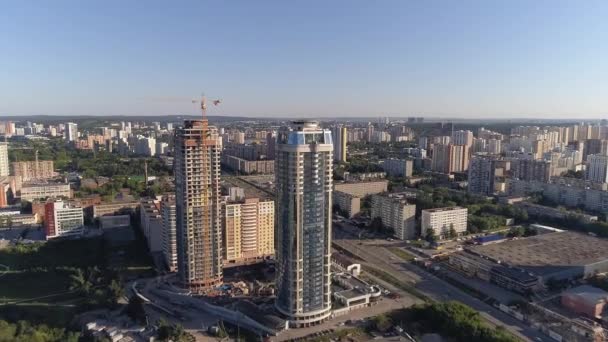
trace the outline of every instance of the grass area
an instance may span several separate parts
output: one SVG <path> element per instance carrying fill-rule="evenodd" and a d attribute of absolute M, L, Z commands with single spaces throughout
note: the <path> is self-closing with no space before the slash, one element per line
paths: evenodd
<path fill-rule="evenodd" d="M 343 340 L 356 341 L 363 341 L 368 340 L 370 336 L 361 328 L 347 328 L 339 330 L 327 335 L 313 338 L 308 338 L 307 341 L 318 342 L 326 342 L 339 340 L 339 341 Z"/>
<path fill-rule="evenodd" d="M 405 261 L 410 261 L 414 259 L 414 256 L 399 247 L 388 247 L 387 249 L 393 254 Z"/>
<path fill-rule="evenodd" d="M 29 271 L 21 272 L 10 272 L 4 275 L 0 281 L 2 285 L 0 287 L 0 303 L 5 303 L 9 301 L 14 301 L 25 300 L 30 298 L 41 297 L 68 291 L 69 285 L 69 276 L 62 272 L 48 271 L 35 272 Z M 57 302 L 59 298 L 48 298 L 40 299 L 41 302 L 48 303 Z"/>
<path fill-rule="evenodd" d="M 37 269 L 35 270 L 63 267 L 86 267 L 92 265 L 99 265 L 103 264 L 104 258 L 104 243 L 102 238 L 90 238 L 92 239 L 72 240 L 59 240 L 12 246 L 6 249 L 0 250 L 0 263 L 9 267 L 11 271 L 17 270 L 19 271 Z"/>
<path fill-rule="evenodd" d="M 135 240 L 126 242 L 118 246 L 103 237 L 72 240 L 55 240 L 31 244 L 20 244 L 0 250 L 0 264 L 8 266 L 10 270 L 0 278 L 0 320 L 14 321 L 22 320 L 64 327 L 79 313 L 90 309 L 117 305 L 114 298 L 119 297 L 113 289 L 121 289 L 121 281 L 155 274 L 145 241 L 136 233 Z M 92 287 L 85 290 L 75 278 L 80 274 Z M 69 291 L 72 285 L 79 286 L 77 291 Z"/>
<path fill-rule="evenodd" d="M 373 276 L 378 278 L 388 283 L 425 301 L 429 301 L 429 298 L 416 289 L 412 284 L 405 282 L 401 281 L 387 272 L 381 270 L 370 266 L 365 266 L 364 270 Z"/>
<path fill-rule="evenodd" d="M 11 305 L 0 305 L 0 319 L 12 322 L 16 322 L 22 320 L 28 321 L 35 324 L 44 324 L 53 327 L 59 327 L 63 328 L 67 327 L 75 315 L 77 315 L 81 310 L 81 308 L 77 306 L 71 307 L 50 305 L 46 303 L 27 303 L 29 304 Z"/>
<path fill-rule="evenodd" d="M 500 342 L 516 342 L 520 340 L 504 328 L 500 326 L 496 328 L 487 324 L 479 312 L 464 304 L 454 301 L 449 302 L 415 305 L 411 307 L 398 310 L 391 312 L 388 316 L 390 324 L 401 323 L 407 332 L 416 336 L 420 336 L 427 333 L 437 333 L 445 337 L 450 337 L 446 340 L 457 341 Z"/>

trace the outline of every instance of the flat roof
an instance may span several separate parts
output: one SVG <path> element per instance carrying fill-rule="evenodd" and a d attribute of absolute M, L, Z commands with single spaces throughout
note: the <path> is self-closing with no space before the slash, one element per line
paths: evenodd
<path fill-rule="evenodd" d="M 570 231 L 543 234 L 530 237 L 511 240 L 495 244 L 468 247 L 469 251 L 497 262 L 517 267 L 521 267 L 535 274 L 544 275 L 562 271 L 566 268 L 581 267 L 600 262 L 608 261 L 608 239 L 594 237 L 586 234 Z"/>

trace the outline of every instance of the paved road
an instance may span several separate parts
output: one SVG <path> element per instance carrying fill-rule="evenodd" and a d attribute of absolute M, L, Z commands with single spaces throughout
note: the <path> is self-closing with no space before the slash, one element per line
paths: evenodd
<path fill-rule="evenodd" d="M 356 236 L 349 234 L 343 230 L 335 229 L 334 243 L 359 257 L 374 266 L 387 272 L 402 281 L 414 282 L 417 289 L 432 299 L 437 301 L 456 300 L 470 306 L 476 310 L 492 324 L 503 326 L 517 336 L 527 341 L 549 341 L 550 339 L 545 335 L 497 309 L 485 303 L 442 280 L 422 270 L 415 266 L 401 260 L 392 253 L 382 246 L 388 243 L 382 240 L 358 240 Z"/>

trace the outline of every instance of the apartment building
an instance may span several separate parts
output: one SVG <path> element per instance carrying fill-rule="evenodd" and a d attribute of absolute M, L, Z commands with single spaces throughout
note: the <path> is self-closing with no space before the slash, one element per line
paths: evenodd
<path fill-rule="evenodd" d="M 333 197 L 333 204 L 338 206 L 342 211 L 346 213 L 348 218 L 350 218 L 354 216 L 360 212 L 361 202 L 361 197 L 356 196 L 349 193 L 338 191 L 333 191 L 332 195 Z"/>
<path fill-rule="evenodd" d="M 266 257 L 274 255 L 274 232 L 275 208 L 273 200 L 261 200 L 257 198 L 249 198 L 238 202 L 229 202 L 224 205 L 223 216 L 223 251 L 224 267 L 254 263 L 262 261 Z"/>
<path fill-rule="evenodd" d="M 415 204 L 409 204 L 405 196 L 398 194 L 389 194 L 387 195 L 372 195 L 371 217 L 374 218 L 379 217 L 384 225 L 393 229 L 394 230 L 394 234 L 398 239 L 405 240 L 414 239 L 419 235 L 416 228 L 416 222 L 415 218 L 416 208 Z"/>
<path fill-rule="evenodd" d="M 276 282 L 277 296 L 274 307 L 288 320 L 290 326 L 299 327 L 314 325 L 329 318 L 331 314 L 331 250 L 333 145 L 331 131 L 322 129 L 316 121 L 294 121 L 292 127 L 284 127 L 278 132 L 276 148 L 276 161 L 277 245 Z"/>
<path fill-rule="evenodd" d="M 8 143 L 3 142 L 1 143 L 0 144 L 0 177 L 5 176 L 9 176 L 10 171 L 9 169 L 8 148 Z"/>
<path fill-rule="evenodd" d="M 162 237 L 163 220 L 160 211 L 160 201 L 153 199 L 143 199 L 140 203 L 140 227 L 146 239 L 149 251 L 152 252 L 160 252 L 163 250 Z"/>
<path fill-rule="evenodd" d="M 162 248 L 166 266 L 170 272 L 177 272 L 177 262 L 178 258 L 177 253 L 176 228 L 176 210 L 175 195 L 164 195 L 160 203 L 160 208 L 162 219 Z"/>
<path fill-rule="evenodd" d="M 387 159 L 382 161 L 381 165 L 380 165 L 387 175 L 394 177 L 411 177 L 413 170 L 413 160 L 407 159 Z"/>
<path fill-rule="evenodd" d="M 444 208 L 439 208 L 422 210 L 421 217 L 421 234 L 424 236 L 429 229 L 433 231 L 433 233 L 441 239 L 445 239 L 449 237 L 450 232 L 453 228 L 457 235 L 461 235 L 467 231 L 467 221 L 468 209 L 460 207 L 448 207 Z"/>
<path fill-rule="evenodd" d="M 56 176 L 54 169 L 54 163 L 51 159 L 47 161 L 29 161 L 15 162 L 11 163 L 11 174 L 16 177 L 20 177 L 22 182 L 27 182 L 35 180 L 46 180 L 52 178 Z"/>

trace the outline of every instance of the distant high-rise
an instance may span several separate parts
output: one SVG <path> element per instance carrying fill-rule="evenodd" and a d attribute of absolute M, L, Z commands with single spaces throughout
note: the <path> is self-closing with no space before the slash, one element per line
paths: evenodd
<path fill-rule="evenodd" d="M 334 128 L 332 132 L 332 136 L 334 144 L 334 160 L 340 162 L 346 162 L 347 144 L 347 128 L 341 125 L 339 125 Z"/>
<path fill-rule="evenodd" d="M 592 155 L 589 155 L 587 161 L 587 180 L 598 183 L 604 183 L 608 182 L 608 156 L 596 154 Z"/>
<path fill-rule="evenodd" d="M 176 129 L 174 166 L 175 170 L 176 196 L 176 224 L 178 259 L 178 271 L 182 283 L 193 292 L 202 292 L 222 283 L 221 218 L 220 187 L 220 154 L 222 146 L 215 127 L 209 127 L 206 120 L 187 120 L 181 128 Z"/>
<path fill-rule="evenodd" d="M 332 188 L 333 146 L 331 132 L 320 128 L 316 121 L 295 121 L 292 128 L 283 128 L 278 132 L 275 163 L 276 175 L 276 201 L 277 205 L 276 218 L 277 277 L 276 282 L 277 294 L 276 309 L 288 318 L 291 326 L 298 327 L 311 325 L 327 319 L 331 313 L 331 266 Z"/>
<path fill-rule="evenodd" d="M 468 130 L 458 130 L 460 131 L 456 131 L 452 132 L 451 138 L 451 142 L 456 145 L 465 145 L 469 147 L 471 147 L 473 143 L 473 132 Z"/>
<path fill-rule="evenodd" d="M 275 132 L 268 132 L 266 136 L 267 157 L 267 159 L 272 160 L 276 159 L 275 158 L 275 149 L 276 137 L 274 133 Z"/>
<path fill-rule="evenodd" d="M 65 124 L 65 131 L 64 136 L 67 141 L 72 142 L 77 140 L 78 138 L 78 133 L 77 124 L 75 123 L 70 122 Z"/>
<path fill-rule="evenodd" d="M 461 172 L 468 170 L 469 158 L 469 148 L 467 145 L 437 144 L 433 146 L 432 166 L 432 170 L 438 172 L 446 173 Z"/>
<path fill-rule="evenodd" d="M 475 156 L 470 160 L 468 172 L 468 192 L 488 196 L 494 195 L 495 181 L 497 176 L 502 175 L 502 168 L 499 167 L 499 164 L 505 164 L 497 158 L 490 156 Z"/>
<path fill-rule="evenodd" d="M 0 143 L 0 176 L 8 176 L 10 172 L 9 168 L 8 147 L 8 143 Z"/>

